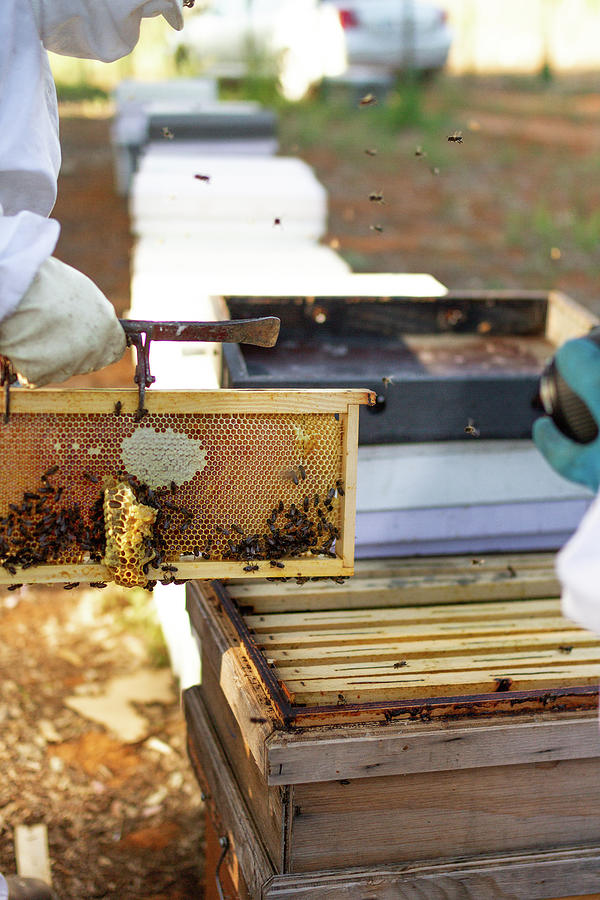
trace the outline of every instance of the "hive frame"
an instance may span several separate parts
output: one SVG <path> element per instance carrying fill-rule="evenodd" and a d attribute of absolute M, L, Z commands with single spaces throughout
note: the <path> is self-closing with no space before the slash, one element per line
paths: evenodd
<path fill-rule="evenodd" d="M 312 576 L 336 577 L 352 575 L 354 560 L 354 536 L 359 405 L 372 405 L 375 397 L 370 391 L 350 390 L 164 391 L 152 390 L 145 396 L 148 413 L 195 414 L 247 413 L 254 414 L 334 414 L 339 417 L 343 435 L 341 478 L 345 487 L 345 495 L 339 498 L 341 536 L 336 543 L 336 558 L 304 558 L 287 559 L 281 577 Z M 123 415 L 134 414 L 138 404 L 138 390 L 65 391 L 50 389 L 32 391 L 19 389 L 11 391 L 10 414 L 75 414 L 80 413 L 113 414 L 116 402 L 120 402 Z M 111 574 L 104 565 L 96 563 L 34 565 L 25 571 L 19 568 L 14 576 L 0 566 L 0 584 L 23 583 L 98 582 L 111 580 Z M 257 561 L 258 571 L 250 573 L 243 572 L 243 562 L 223 560 L 177 560 L 177 579 L 204 579 L 244 577 L 260 578 L 277 576 L 279 572 L 271 567 L 269 561 Z M 19 465 L 17 456 L 6 466 L 8 471 Z M 1 397 L 0 414 L 5 411 L 5 398 Z M 11 426 L 0 423 L 0 429 Z"/>

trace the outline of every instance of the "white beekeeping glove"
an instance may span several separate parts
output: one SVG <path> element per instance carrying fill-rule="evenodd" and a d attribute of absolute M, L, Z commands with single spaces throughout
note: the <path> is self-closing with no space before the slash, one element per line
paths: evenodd
<path fill-rule="evenodd" d="M 104 367 L 120 359 L 126 349 L 126 338 L 112 305 L 96 285 L 84 274 L 50 256 L 40 267 L 31 285 L 12 314 L 0 322 L 0 355 L 8 358 L 22 381 L 31 386 L 42 386 L 51 382 L 60 382 L 76 374 L 84 374 Z"/>

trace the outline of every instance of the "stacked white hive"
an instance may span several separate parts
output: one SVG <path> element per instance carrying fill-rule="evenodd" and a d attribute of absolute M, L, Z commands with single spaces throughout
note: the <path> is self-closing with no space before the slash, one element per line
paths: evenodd
<path fill-rule="evenodd" d="M 318 244 L 326 229 L 327 194 L 308 165 L 297 159 L 276 157 L 271 147 L 232 153 L 215 152 L 214 143 L 179 139 L 175 133 L 172 140 L 165 138 L 147 144 L 131 182 L 130 207 L 135 243 L 133 254 L 130 317 L 136 319 L 213 321 L 215 317 L 214 297 L 225 292 L 225 283 L 233 277 L 241 281 L 247 277 L 255 287 L 306 273 L 330 278 L 349 271 L 347 264 L 331 250 Z M 219 386 L 219 349 L 214 344 L 153 343 L 150 364 L 159 389 L 199 389 Z M 184 687 L 198 682 L 199 662 L 186 613 L 184 588 L 158 586 L 153 593 L 174 669 Z"/>

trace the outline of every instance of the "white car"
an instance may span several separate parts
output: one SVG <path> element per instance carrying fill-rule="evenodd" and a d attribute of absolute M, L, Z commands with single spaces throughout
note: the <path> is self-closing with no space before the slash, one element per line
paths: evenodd
<path fill-rule="evenodd" d="M 173 37 L 174 49 L 181 48 L 200 68 L 202 74 L 229 77 L 239 77 L 265 66 L 278 75 L 283 94 L 290 100 L 300 99 L 310 87 L 326 76 L 333 77 L 344 72 L 347 64 L 345 53 L 345 36 L 338 10 L 332 3 L 319 0 L 206 0 L 188 17 L 184 30 Z"/>
<path fill-rule="evenodd" d="M 432 73 L 441 69 L 446 63 L 451 43 L 452 35 L 448 24 L 446 11 L 431 3 L 418 0 L 334 0 L 346 40 L 346 50 L 349 67 L 364 67 L 396 73 L 412 68 L 425 73 Z"/>

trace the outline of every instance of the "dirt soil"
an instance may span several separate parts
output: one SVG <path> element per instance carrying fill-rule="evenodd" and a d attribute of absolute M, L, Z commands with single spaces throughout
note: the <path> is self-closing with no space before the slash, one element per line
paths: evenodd
<path fill-rule="evenodd" d="M 598 271 L 600 260 L 600 100 L 595 79 L 557 81 L 544 89 L 530 80 L 521 90 L 509 89 L 502 79 L 466 79 L 436 81 L 423 92 L 421 103 L 423 122 L 385 133 L 379 125 L 390 99 L 382 97 L 378 105 L 362 108 L 349 103 L 325 129 L 307 128 L 305 121 L 290 116 L 282 132 L 282 152 L 299 154 L 310 163 L 329 193 L 329 228 L 325 241 L 342 254 L 356 271 L 429 272 L 451 289 L 521 288 L 564 291 L 599 314 Z M 462 144 L 447 141 L 456 130 L 462 133 Z M 382 196 L 382 203 L 368 198 L 373 194 Z"/>

